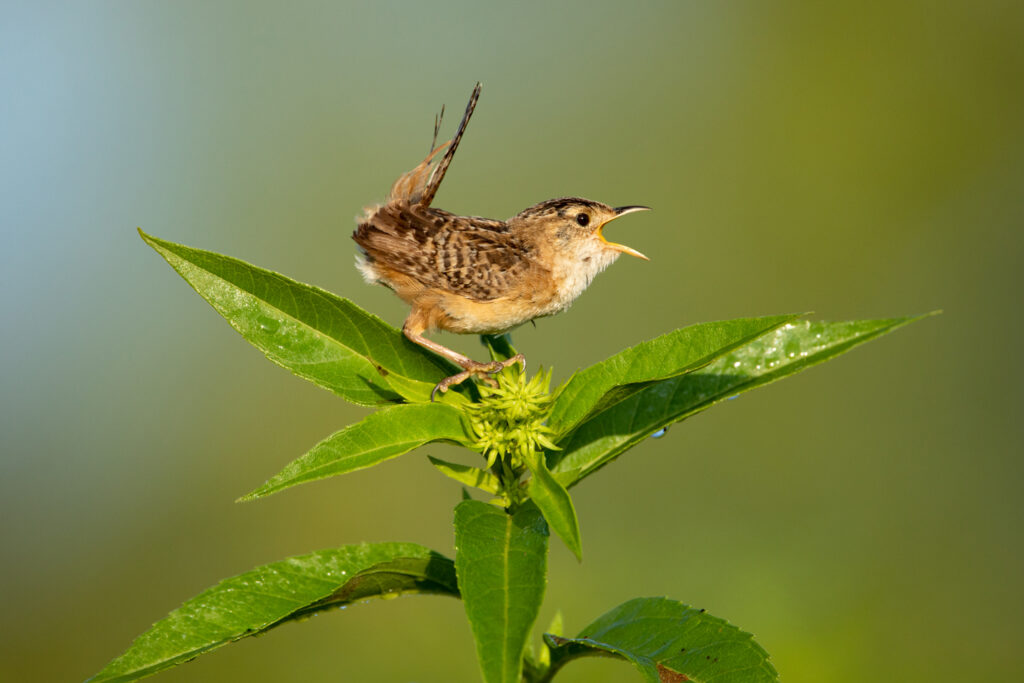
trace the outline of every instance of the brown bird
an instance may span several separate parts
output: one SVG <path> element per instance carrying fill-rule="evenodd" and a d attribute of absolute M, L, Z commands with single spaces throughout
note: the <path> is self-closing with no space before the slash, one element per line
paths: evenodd
<path fill-rule="evenodd" d="M 585 289 L 593 278 L 623 253 L 648 259 L 636 250 L 606 240 L 601 231 L 608 222 L 626 214 L 650 208 L 642 206 L 613 207 L 594 201 L 573 197 L 543 201 L 504 221 L 472 216 L 460 216 L 430 206 L 478 101 L 481 87 L 477 82 L 454 138 L 438 147 L 436 141 L 440 119 L 435 120 L 434 140 L 427 158 L 395 181 L 385 203 L 367 209 L 352 237 L 362 249 L 356 264 L 367 282 L 384 284 L 412 307 L 402 329 L 408 339 L 458 364 L 464 371 L 438 382 L 430 398 L 475 375 L 493 385 L 492 375 L 517 362 L 526 367 L 522 353 L 503 361 L 480 363 L 423 336 L 425 332 L 437 329 L 463 334 L 499 334 L 539 317 L 552 315 L 566 309 Z M 435 166 L 432 159 L 444 148 L 445 154 Z"/>

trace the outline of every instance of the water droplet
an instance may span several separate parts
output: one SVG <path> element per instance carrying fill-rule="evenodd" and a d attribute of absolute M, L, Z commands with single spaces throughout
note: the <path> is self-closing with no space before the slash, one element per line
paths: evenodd
<path fill-rule="evenodd" d="M 666 434 L 667 428 L 662 428 L 651 434 L 651 438 L 660 438 Z"/>
<path fill-rule="evenodd" d="M 280 321 L 266 316 L 258 316 L 257 321 L 261 330 L 271 334 L 277 331 L 280 326 Z"/>
<path fill-rule="evenodd" d="M 739 361 L 735 361 L 733 365 L 734 368 L 739 368 L 741 364 L 741 362 Z"/>

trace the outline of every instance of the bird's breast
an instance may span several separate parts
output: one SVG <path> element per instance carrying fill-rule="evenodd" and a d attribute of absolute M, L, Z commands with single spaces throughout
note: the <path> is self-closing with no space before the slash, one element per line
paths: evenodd
<path fill-rule="evenodd" d="M 555 283 L 555 295 L 550 303 L 551 311 L 548 315 L 564 310 L 583 293 L 597 275 L 615 261 L 619 255 L 617 251 L 605 248 L 599 243 L 590 243 L 581 245 L 555 259 L 552 271 L 552 277 Z"/>

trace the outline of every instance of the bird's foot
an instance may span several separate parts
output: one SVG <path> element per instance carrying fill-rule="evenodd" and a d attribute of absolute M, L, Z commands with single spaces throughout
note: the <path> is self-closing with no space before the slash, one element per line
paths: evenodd
<path fill-rule="evenodd" d="M 431 403 L 435 400 L 437 393 L 446 393 L 451 386 L 457 385 L 474 376 L 478 377 L 492 387 L 497 387 L 498 383 L 493 376 L 510 366 L 519 363 L 523 373 L 526 369 L 525 358 L 521 352 L 503 361 L 495 361 L 487 363 L 471 362 L 463 365 L 464 371 L 444 379 L 435 386 L 431 393 Z"/>

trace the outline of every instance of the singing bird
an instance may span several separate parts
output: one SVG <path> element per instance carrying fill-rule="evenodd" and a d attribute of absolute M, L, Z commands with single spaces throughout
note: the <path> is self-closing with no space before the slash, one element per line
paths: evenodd
<path fill-rule="evenodd" d="M 366 282 L 386 285 L 412 308 L 403 325 L 403 334 L 413 342 L 454 362 L 464 370 L 437 383 L 430 398 L 475 375 L 493 384 L 492 375 L 517 362 L 526 367 L 522 353 L 504 361 L 477 362 L 424 336 L 426 332 L 439 329 L 461 334 L 499 334 L 539 317 L 549 316 L 565 310 L 585 290 L 594 277 L 624 253 L 647 260 L 643 254 L 627 246 L 606 241 L 601 229 L 613 219 L 650 208 L 637 205 L 616 207 L 577 197 L 550 199 L 530 207 L 504 221 L 473 216 L 461 216 L 430 206 L 479 99 L 481 85 L 477 82 L 454 138 L 441 146 L 436 145 L 440 119 L 435 119 L 434 137 L 428 157 L 397 179 L 384 203 L 366 209 L 352 236 L 361 250 L 356 263 Z M 435 165 L 434 158 L 444 149 L 444 154 Z"/>

